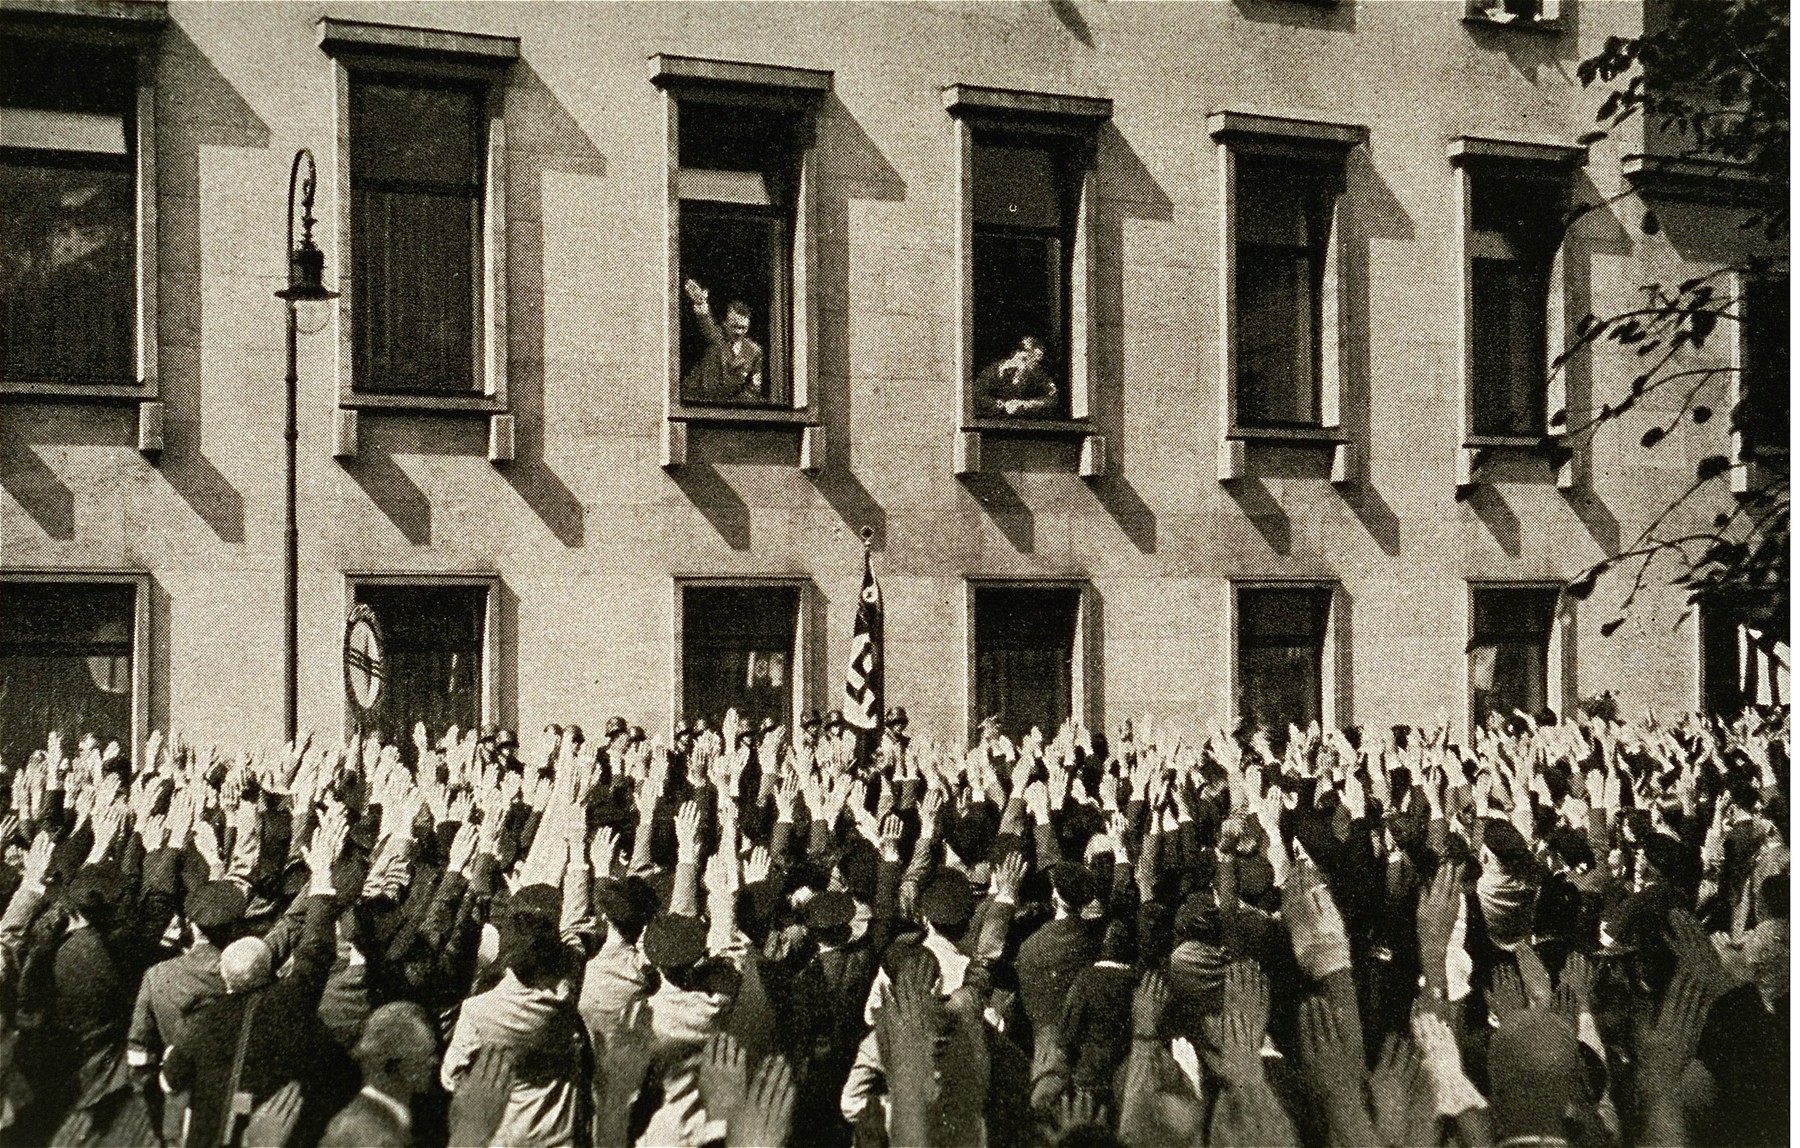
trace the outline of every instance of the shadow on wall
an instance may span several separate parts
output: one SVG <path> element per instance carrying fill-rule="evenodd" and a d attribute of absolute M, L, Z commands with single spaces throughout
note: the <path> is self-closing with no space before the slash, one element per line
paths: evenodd
<path fill-rule="evenodd" d="M 10 403 L 0 410 L 0 485 L 51 540 L 72 541 L 75 537 L 75 494 L 54 464 L 57 447 L 114 448 L 125 466 L 149 466 L 136 453 L 135 406 L 35 403 Z"/>
<path fill-rule="evenodd" d="M 850 441 L 853 387 L 849 333 L 850 201 L 902 202 L 907 196 L 908 186 L 835 92 L 826 93 L 815 118 L 819 183 L 816 209 L 817 385 L 820 416 L 825 427 L 827 455 L 823 469 L 811 476 L 814 486 L 853 533 L 866 526 L 874 530 L 873 549 L 884 549 L 888 516 L 855 474 Z"/>
<path fill-rule="evenodd" d="M 179 82 L 158 83 L 158 228 L 159 294 L 160 388 L 165 407 L 165 449 L 160 466 L 163 477 L 222 542 L 237 544 L 245 540 L 243 496 L 213 465 L 204 454 L 201 415 L 204 386 L 203 331 L 200 159 L 201 148 L 268 149 L 271 131 L 176 21 L 165 26 L 158 57 L 158 79 L 179 77 Z M 272 339 L 282 330 L 280 306 L 271 298 L 267 309 Z M 283 367 L 278 357 L 270 356 L 269 378 L 278 388 Z M 277 426 L 264 444 L 274 462 L 281 442 Z M 279 273 L 279 243 L 271 242 L 271 282 Z M 271 239 L 276 240 L 278 203 L 270 203 Z"/>
<path fill-rule="evenodd" d="M 602 179 L 607 173 L 606 157 L 525 58 L 519 59 L 509 73 L 507 98 L 508 168 L 507 292 L 508 402 L 516 421 L 515 460 L 499 469 L 524 502 L 566 548 L 579 548 L 585 544 L 585 509 L 579 497 L 559 477 L 546 458 L 546 362 L 544 312 L 546 280 L 550 274 L 544 255 L 542 189 L 546 171 Z"/>
<path fill-rule="evenodd" d="M 1106 474 L 1091 482 L 1096 496 L 1130 542 L 1142 554 L 1157 552 L 1157 525 L 1155 515 L 1128 479 L 1124 404 L 1124 312 L 1125 220 L 1168 222 L 1173 220 L 1173 203 L 1127 139 L 1109 122 L 1098 132 L 1094 162 L 1098 192 L 1095 213 L 1092 296 L 1094 335 L 1090 350 L 1098 381 L 1091 412 L 1092 421 L 1107 443 Z M 1161 384 L 1176 376 L 1170 363 L 1152 360 L 1145 365 L 1149 383 Z"/>
<path fill-rule="evenodd" d="M 478 418 L 449 418 L 381 413 L 361 420 L 357 458 L 343 461 L 342 467 L 412 546 L 429 546 L 433 539 L 433 510 L 429 496 L 407 475 L 394 458 L 399 454 L 458 456 L 485 461 L 487 445 L 486 420 Z"/>
<path fill-rule="evenodd" d="M 1354 32 L 1356 25 L 1355 14 L 1357 5 L 1350 3 L 1338 3 L 1333 0 L 1235 0 L 1234 4 L 1240 16 L 1253 22 L 1274 24 L 1294 28 L 1316 29 L 1344 33 Z"/>

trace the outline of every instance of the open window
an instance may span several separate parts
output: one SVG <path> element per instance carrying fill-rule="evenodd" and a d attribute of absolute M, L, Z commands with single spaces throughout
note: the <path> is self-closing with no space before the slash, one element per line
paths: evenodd
<path fill-rule="evenodd" d="M 1556 30 L 1563 0 L 1465 0 L 1465 19 L 1476 23 L 1552 30 Z"/>
<path fill-rule="evenodd" d="M 1743 494 L 1788 473 L 1791 401 L 1789 367 L 1790 319 L 1789 279 L 1784 275 L 1738 276 L 1739 288 L 1736 361 L 1733 383 L 1732 439 L 1734 468 L 1732 476 L 1733 489 Z"/>
<path fill-rule="evenodd" d="M 687 720 L 705 719 L 715 727 L 730 708 L 753 725 L 764 718 L 797 729 L 797 716 L 809 699 L 806 670 L 808 586 L 799 582 L 737 582 L 687 579 L 677 583 L 678 637 L 677 695 L 680 715 Z"/>
<path fill-rule="evenodd" d="M 1518 711 L 1535 717 L 1548 709 L 1563 707 L 1562 627 L 1558 617 L 1560 587 L 1539 585 L 1473 585 L 1470 598 L 1470 638 L 1467 646 L 1471 723 L 1477 727 L 1496 715 L 1510 721 Z"/>
<path fill-rule="evenodd" d="M 1348 152 L 1368 138 L 1364 126 L 1224 111 L 1209 116 L 1208 129 L 1219 146 L 1221 222 L 1221 479 L 1234 479 L 1245 473 L 1246 443 L 1318 444 L 1332 450 L 1333 481 L 1353 482 L 1354 469 L 1341 424 L 1345 382 L 1341 356 L 1347 333 L 1341 330 L 1344 237 L 1341 214 Z"/>
<path fill-rule="evenodd" d="M 348 411 L 371 408 L 502 413 L 507 405 L 505 259 L 505 98 L 508 70 L 519 54 L 516 38 L 369 23 L 325 17 L 318 24 L 319 45 L 335 60 L 338 133 L 336 236 L 327 258 L 339 258 L 348 272 L 339 282 L 339 407 Z"/>
<path fill-rule="evenodd" d="M 491 642 L 494 624 L 490 579 L 420 580 L 404 577 L 372 577 L 352 580 L 352 606 L 366 607 L 374 616 L 379 645 L 374 654 L 374 677 L 378 682 L 371 706 L 352 704 L 351 726 L 381 733 L 387 741 L 405 743 L 416 723 L 423 722 L 434 739 L 453 725 L 466 730 L 495 720 Z"/>
<path fill-rule="evenodd" d="M 956 84 L 943 90 L 943 104 L 953 118 L 959 157 L 960 190 L 955 241 L 961 283 L 956 360 L 960 399 L 957 473 L 980 471 L 980 432 L 1066 433 L 1083 438 L 1083 476 L 1103 473 L 1104 443 L 1088 424 L 1097 383 L 1090 348 L 1093 339 L 1092 230 L 1097 191 L 1094 174 L 1096 135 L 1111 116 L 1111 100 Z"/>
<path fill-rule="evenodd" d="M 1571 172 L 1586 157 L 1584 149 L 1558 145 L 1461 137 L 1449 146 L 1460 204 L 1462 340 L 1460 368 L 1464 448 L 1542 447 L 1546 435 L 1561 433 L 1549 417 L 1566 406 L 1561 376 L 1550 367 L 1565 345 L 1567 301 L 1560 257 L 1571 199 Z"/>
<path fill-rule="evenodd" d="M 1303 729 L 1316 720 L 1328 728 L 1337 721 L 1336 678 L 1331 642 L 1334 588 L 1324 584 L 1241 584 L 1234 587 L 1235 634 L 1234 707 L 1241 728 L 1265 730 L 1277 745 L 1283 740 L 1290 724 Z"/>
<path fill-rule="evenodd" d="M 651 57 L 651 79 L 664 93 L 671 167 L 668 211 L 669 419 L 815 422 L 816 301 L 813 297 L 814 119 L 819 102 L 832 87 L 831 72 L 662 55 Z"/>
<path fill-rule="evenodd" d="M 1035 726 L 1049 739 L 1072 715 L 1087 719 L 1088 642 L 1083 587 L 1077 584 L 1018 583 L 1014 584 L 970 584 L 970 729 L 975 729 L 984 718 L 997 717 L 1002 732 L 1016 741 Z"/>
<path fill-rule="evenodd" d="M 1790 679 L 1792 664 L 1789 618 L 1768 602 L 1750 602 L 1717 597 L 1700 603 L 1700 699 L 1704 713 L 1732 721 L 1751 705 L 1777 706 L 1792 703 Z"/>
<path fill-rule="evenodd" d="M 113 5 L 97 16 L 92 5 L 70 5 L 66 9 L 0 13 L 0 393 L 155 400 L 157 396 L 157 306 L 154 48 L 166 16 L 160 5 Z"/>
<path fill-rule="evenodd" d="M 7 575 L 0 583 L 0 759 L 18 766 L 55 730 L 71 749 L 83 735 L 91 734 L 103 745 L 116 740 L 132 760 L 146 732 L 147 681 L 143 657 L 149 612 L 148 579 L 137 575 L 71 575 Z"/>

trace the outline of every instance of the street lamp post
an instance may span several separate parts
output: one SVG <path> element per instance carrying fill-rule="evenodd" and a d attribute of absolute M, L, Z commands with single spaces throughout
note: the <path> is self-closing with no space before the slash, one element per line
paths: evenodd
<path fill-rule="evenodd" d="M 294 156 L 288 189 L 286 242 L 287 286 L 274 294 L 286 302 L 285 488 L 284 493 L 285 539 L 283 599 L 284 624 L 284 730 L 289 742 L 297 737 L 298 687 L 298 603 L 299 535 L 297 517 L 298 368 L 297 363 L 298 305 L 303 302 L 325 302 L 339 297 L 323 285 L 324 256 L 313 240 L 316 167 L 310 150 L 302 148 Z M 295 243 L 296 196 L 300 204 L 301 239 Z"/>

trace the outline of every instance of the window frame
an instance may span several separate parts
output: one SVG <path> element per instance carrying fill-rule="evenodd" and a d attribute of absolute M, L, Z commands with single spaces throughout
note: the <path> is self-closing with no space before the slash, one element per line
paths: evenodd
<path fill-rule="evenodd" d="M 152 578 L 148 570 L 134 569 L 112 570 L 68 567 L 32 569 L 0 569 L 0 583 L 131 585 L 134 590 L 132 632 L 132 677 L 129 756 L 134 768 L 141 764 L 142 751 L 150 731 L 150 655 L 152 651 Z"/>
<path fill-rule="evenodd" d="M 657 53 L 649 57 L 649 79 L 661 95 L 666 148 L 664 349 L 666 354 L 665 435 L 684 437 L 686 423 L 769 423 L 814 427 L 819 426 L 817 256 L 818 141 L 815 122 L 818 109 L 834 88 L 833 71 L 768 65 Z M 766 405 L 688 402 L 682 394 L 682 319 L 688 304 L 681 283 L 680 124 L 683 103 L 763 108 L 791 113 L 798 118 L 794 163 L 796 177 L 789 244 L 786 329 L 788 403 Z M 774 339 L 764 339 L 765 364 L 773 353 Z"/>
<path fill-rule="evenodd" d="M 1718 716 L 1727 721 L 1733 721 L 1746 706 L 1792 704 L 1792 640 L 1782 643 L 1789 653 L 1789 665 L 1784 668 L 1773 658 L 1766 659 L 1773 680 L 1757 682 L 1757 697 L 1744 697 L 1743 675 L 1749 644 L 1745 631 L 1750 628 L 1746 609 L 1726 602 L 1710 602 L 1702 598 L 1693 611 L 1695 635 L 1695 687 L 1696 711 L 1704 716 Z M 1714 623 L 1729 628 L 1735 658 L 1732 691 L 1742 702 L 1737 713 L 1716 713 L 1712 705 L 1713 685 L 1708 631 Z M 1773 702 L 1763 703 L 1758 699 L 1766 692 Z"/>
<path fill-rule="evenodd" d="M 336 368 L 339 409 L 504 414 L 509 410 L 507 268 L 506 108 L 511 66 L 520 57 L 518 38 L 322 17 L 317 22 L 318 47 L 332 58 L 334 133 L 327 176 L 334 192 L 332 210 L 320 212 L 331 237 L 328 258 L 338 261 L 338 297 L 332 320 L 337 345 Z M 480 228 L 475 237 L 481 264 L 472 290 L 475 390 L 465 394 L 410 393 L 358 387 L 353 249 L 355 197 L 352 183 L 351 90 L 354 82 L 362 79 L 428 86 L 483 86 L 485 129 L 479 130 Z"/>
<path fill-rule="evenodd" d="M 502 712 L 502 658 L 511 654 L 499 607 L 503 581 L 498 573 L 397 572 L 373 570 L 355 570 L 342 573 L 342 617 L 347 619 L 357 604 L 357 590 L 364 586 L 387 588 L 481 588 L 485 593 L 482 644 L 482 678 L 479 725 L 500 724 Z M 341 735 L 346 741 L 358 728 L 357 717 L 344 690 L 341 667 L 333 677 L 341 719 Z M 336 636 L 342 638 L 342 625 Z"/>
<path fill-rule="evenodd" d="M 1727 286 L 1739 311 L 1729 342 L 1729 384 L 1727 388 L 1726 409 L 1728 417 L 1752 394 L 1745 374 L 1752 366 L 1752 335 L 1756 325 L 1756 317 L 1751 305 L 1751 288 L 1759 283 L 1778 281 L 1788 284 L 1791 298 L 1790 268 L 1786 260 L 1780 260 L 1759 277 L 1740 269 L 1729 272 Z M 1748 457 L 1744 432 L 1731 426 L 1729 456 L 1731 467 L 1729 478 L 1731 491 L 1735 494 L 1748 494 L 1761 488 L 1776 478 L 1769 468 Z M 1772 452 L 1779 463 L 1791 458 L 1791 443 L 1786 452 Z"/>
<path fill-rule="evenodd" d="M 1464 597 L 1465 619 L 1462 657 L 1464 686 L 1462 707 L 1465 737 L 1472 737 L 1485 716 L 1475 713 L 1475 694 L 1472 654 L 1476 639 L 1476 598 L 1483 591 L 1504 590 L 1530 590 L 1555 594 L 1545 652 L 1544 705 L 1562 715 L 1572 712 L 1578 698 L 1576 675 L 1577 602 L 1564 593 L 1565 582 L 1536 579 L 1469 579 Z"/>
<path fill-rule="evenodd" d="M 737 576 L 676 574 L 671 580 L 672 589 L 669 712 L 672 721 L 685 713 L 685 593 L 688 588 L 750 589 L 789 588 L 798 592 L 794 654 L 791 670 L 793 681 L 791 711 L 787 725 L 789 732 L 798 730 L 805 711 L 820 706 L 818 695 L 821 689 L 820 658 L 814 644 L 824 636 L 818 617 L 820 610 L 819 591 L 811 578 L 803 575 L 747 575 Z"/>
<path fill-rule="evenodd" d="M 52 380 L 10 380 L 0 377 L 0 396 L 157 402 L 160 397 L 159 268 L 158 263 L 158 201 L 155 84 L 160 38 L 168 16 L 162 5 L 102 3 L 95 0 L 69 0 L 50 10 L 0 10 L 0 36 L 24 40 L 52 41 L 67 45 L 129 50 L 136 55 L 136 79 L 131 132 L 127 140 L 134 207 L 134 268 L 131 285 L 133 381 L 116 383 L 81 383 Z"/>
<path fill-rule="evenodd" d="M 953 243 L 957 309 L 953 363 L 957 384 L 957 432 L 1090 435 L 1099 386 L 1098 363 L 1092 352 L 1097 340 L 1097 308 L 1094 300 L 1098 185 L 1095 163 L 1097 136 L 1113 115 L 1111 99 L 995 88 L 959 83 L 942 88 L 941 100 L 950 120 L 957 165 Z M 975 361 L 974 158 L 978 135 L 1006 137 L 1055 151 L 1072 175 L 1065 175 L 1066 185 L 1055 189 L 1074 214 L 1063 226 L 1070 239 L 1064 295 L 1067 355 L 1064 384 L 1068 391 L 1068 417 L 1059 419 L 994 418 L 978 415 L 974 395 L 976 376 L 986 364 Z"/>
<path fill-rule="evenodd" d="M 1225 609 L 1230 653 L 1226 684 L 1228 694 L 1223 711 L 1229 713 L 1235 729 L 1246 719 L 1241 709 L 1240 624 L 1242 613 L 1240 598 L 1243 591 L 1276 590 L 1323 590 L 1329 593 L 1328 613 L 1321 642 L 1319 696 L 1321 729 L 1343 728 L 1351 723 L 1351 667 L 1349 643 L 1350 599 L 1340 581 L 1327 578 L 1233 578 L 1227 584 Z"/>
<path fill-rule="evenodd" d="M 1220 186 L 1220 333 L 1219 394 L 1221 458 L 1234 458 L 1233 444 L 1262 442 L 1315 443 L 1337 447 L 1349 442 L 1343 425 L 1348 371 L 1345 359 L 1351 340 L 1343 325 L 1351 310 L 1346 297 L 1347 169 L 1351 150 L 1367 143 L 1369 129 L 1363 125 L 1222 109 L 1208 116 L 1208 132 L 1216 143 Z M 1280 162 L 1316 169 L 1319 192 L 1332 196 L 1326 221 L 1316 329 L 1319 421 L 1317 425 L 1263 426 L 1243 424 L 1238 415 L 1239 316 L 1237 307 L 1239 164 L 1243 160 Z M 1237 477 L 1235 465 L 1221 469 L 1224 478 Z"/>
<path fill-rule="evenodd" d="M 1465 0 L 1463 19 L 1465 23 L 1502 28 L 1515 28 L 1554 33 L 1561 31 L 1562 0 L 1536 0 L 1536 11 L 1528 15 L 1516 15 L 1505 12 L 1504 4 L 1492 0 Z"/>
<path fill-rule="evenodd" d="M 979 686 L 979 652 L 977 648 L 977 591 L 989 589 L 1038 590 L 1076 590 L 1078 595 L 1075 633 L 1071 672 L 1071 716 L 1082 721 L 1088 729 L 1103 729 L 1094 683 L 1101 681 L 1103 651 L 1098 616 L 1099 597 L 1089 580 L 1080 578 L 1034 578 L 1018 579 L 970 576 L 964 580 L 964 626 L 963 643 L 965 655 L 963 727 L 966 734 L 972 735 L 983 715 L 978 712 Z M 1044 731 L 1046 737 L 1053 737 L 1056 731 Z"/>
<path fill-rule="evenodd" d="M 1536 449 L 1567 435 L 1567 419 L 1557 420 L 1556 415 L 1567 410 L 1566 371 L 1552 369 L 1559 355 L 1577 342 L 1573 329 L 1581 311 L 1568 286 L 1569 235 L 1566 230 L 1549 257 L 1544 305 L 1544 427 L 1533 434 L 1476 434 L 1476 395 L 1474 267 L 1489 241 L 1481 237 L 1494 233 L 1475 231 L 1474 204 L 1476 183 L 1482 179 L 1523 179 L 1562 184 L 1562 207 L 1572 201 L 1574 171 L 1586 162 L 1586 148 L 1545 142 L 1485 138 L 1465 135 L 1451 141 L 1446 153 L 1452 169 L 1456 201 L 1454 250 L 1458 263 L 1456 313 L 1460 316 L 1457 337 L 1457 393 L 1459 466 L 1473 476 L 1475 450 L 1499 448 Z"/>

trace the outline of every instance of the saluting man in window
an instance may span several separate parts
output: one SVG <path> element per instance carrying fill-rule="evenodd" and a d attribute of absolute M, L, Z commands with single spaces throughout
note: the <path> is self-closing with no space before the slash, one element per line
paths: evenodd
<path fill-rule="evenodd" d="M 686 279 L 684 289 L 708 342 L 708 351 L 692 368 L 683 384 L 685 393 L 707 400 L 744 401 L 767 401 L 763 348 L 749 336 L 750 312 L 748 304 L 734 300 L 727 305 L 723 325 L 715 320 L 710 309 L 708 290 L 692 279 Z"/>
<path fill-rule="evenodd" d="M 1028 334 L 1019 340 L 1012 355 L 983 369 L 976 380 L 976 401 L 979 414 L 989 417 L 1046 417 L 1056 412 L 1058 399 L 1057 384 L 1042 367 L 1047 352 L 1043 340 Z"/>

